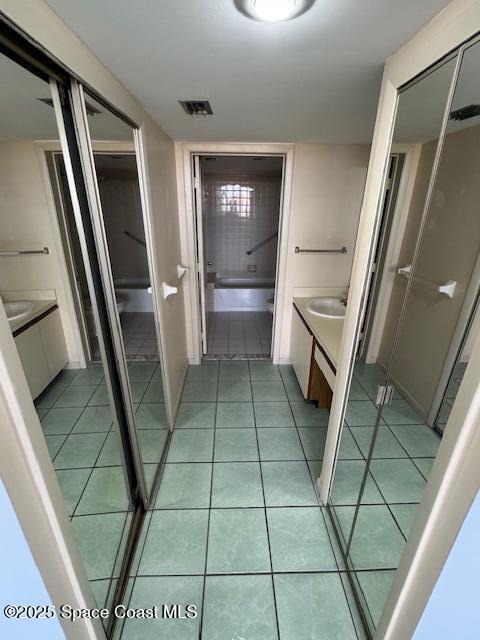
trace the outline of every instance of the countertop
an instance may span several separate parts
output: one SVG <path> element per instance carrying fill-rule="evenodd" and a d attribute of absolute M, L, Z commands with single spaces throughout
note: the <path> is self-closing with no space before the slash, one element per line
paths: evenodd
<path fill-rule="evenodd" d="M 293 302 L 308 327 L 316 340 L 323 349 L 336 369 L 339 355 L 344 322 L 344 319 L 334 318 L 325 318 L 311 314 L 306 308 L 306 304 L 315 297 L 294 297 Z"/>
<path fill-rule="evenodd" d="M 31 313 L 26 316 L 15 321 L 9 324 L 12 332 L 13 333 L 17 331 L 27 324 L 34 320 L 50 309 L 57 305 L 57 301 L 54 299 L 47 300 L 32 300 L 34 307 Z"/>

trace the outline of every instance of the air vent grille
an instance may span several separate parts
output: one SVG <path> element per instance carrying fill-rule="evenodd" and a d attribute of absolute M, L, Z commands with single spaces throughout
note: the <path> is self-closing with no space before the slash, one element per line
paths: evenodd
<path fill-rule="evenodd" d="M 212 115 L 213 113 L 210 103 L 206 100 L 193 100 L 181 101 L 180 99 L 179 103 L 187 114 L 193 117 L 204 117 L 208 115 Z"/>
<path fill-rule="evenodd" d="M 455 110 L 451 112 L 450 117 L 453 120 L 460 121 L 475 117 L 480 115 L 480 105 L 473 104 L 468 106 Z"/>

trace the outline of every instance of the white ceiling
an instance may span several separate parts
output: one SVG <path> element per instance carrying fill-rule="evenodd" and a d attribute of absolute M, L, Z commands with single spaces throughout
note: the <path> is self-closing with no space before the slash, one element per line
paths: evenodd
<path fill-rule="evenodd" d="M 383 62 L 447 4 L 446 0 L 317 0 L 310 11 L 296 19 L 282 23 L 263 23 L 250 20 L 237 11 L 232 0 L 96 0 L 46 0 L 49 4 L 138 99 L 152 116 L 174 139 L 207 141 L 271 141 L 357 143 L 369 142 L 372 134 Z M 209 99 L 215 115 L 202 119 L 193 119 L 185 114 L 177 103 L 178 99 Z"/>

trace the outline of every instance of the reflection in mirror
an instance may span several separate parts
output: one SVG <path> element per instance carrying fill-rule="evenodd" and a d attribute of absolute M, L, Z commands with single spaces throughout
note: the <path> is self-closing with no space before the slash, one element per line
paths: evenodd
<path fill-rule="evenodd" d="M 140 187 L 134 143 L 134 132 L 131 127 L 90 96 L 86 98 L 89 127 L 92 143 L 95 167 L 107 244 L 115 291 L 117 311 L 119 315 L 134 407 L 139 446 L 148 490 L 152 488 L 155 473 L 160 462 L 167 437 L 168 429 L 159 341 L 152 294 L 152 283 L 147 254 L 146 232 L 140 192 Z"/>
<path fill-rule="evenodd" d="M 48 451 L 53 464 L 85 569 L 100 608 L 111 601 L 116 581 L 115 561 L 123 556 L 123 546 L 131 515 L 131 509 L 113 411 L 105 381 L 105 370 L 99 354 L 94 360 L 84 356 L 79 330 L 83 319 L 73 300 L 65 272 L 71 249 L 69 238 L 74 243 L 76 273 L 85 305 L 91 307 L 91 293 L 86 282 L 86 271 L 79 246 L 76 226 L 72 217 L 69 237 L 60 232 L 58 240 L 54 229 L 61 231 L 65 208 L 71 210 L 70 194 L 65 181 L 62 188 L 63 201 L 51 197 L 55 186 L 55 177 L 51 183 L 45 155 L 60 148 L 59 138 L 49 85 L 6 57 L 0 55 L 0 181 L 1 203 L 0 252 L 14 252 L 0 257 L 0 292 L 29 389 L 37 411 Z M 90 324 L 96 336 L 93 315 Z M 34 253 L 16 255 L 19 250 Z"/>
<path fill-rule="evenodd" d="M 431 351 L 448 346 L 445 335 L 441 346 L 435 341 L 438 333 L 430 307 L 438 308 L 446 299 L 427 297 L 419 285 L 412 287 L 412 296 L 418 291 L 419 305 L 415 312 L 410 302 L 406 305 L 405 322 L 411 329 L 410 339 L 398 335 L 410 272 L 419 239 L 440 134 L 456 60 L 451 58 L 415 82 L 400 94 L 385 187 L 379 212 L 379 230 L 365 313 L 347 405 L 340 449 L 330 499 L 330 510 L 336 526 L 358 600 L 370 631 L 375 629 L 402 553 L 414 515 L 439 444 L 439 438 L 428 419 L 430 405 L 425 400 L 426 389 L 434 376 Z M 381 388 L 393 384 L 392 397 L 388 405 L 382 407 Z M 432 271 L 427 277 L 440 283 L 445 276 Z M 417 344 L 414 339 L 423 330 L 425 334 Z M 439 262 L 444 261 L 443 253 L 438 253 Z M 429 216 L 428 229 L 434 220 Z"/>

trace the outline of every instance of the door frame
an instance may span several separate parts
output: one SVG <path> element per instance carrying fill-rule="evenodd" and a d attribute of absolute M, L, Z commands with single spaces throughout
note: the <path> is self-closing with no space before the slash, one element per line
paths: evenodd
<path fill-rule="evenodd" d="M 186 279 L 185 311 L 188 357 L 190 364 L 200 364 L 202 355 L 201 329 L 197 269 L 194 197 L 194 185 L 192 165 L 192 156 L 224 155 L 229 156 L 277 156 L 284 158 L 281 199 L 279 217 L 279 233 L 277 251 L 275 298 L 272 334 L 272 359 L 276 365 L 280 360 L 280 346 L 282 327 L 286 310 L 286 289 L 285 285 L 289 240 L 294 157 L 294 144 L 224 143 L 176 143 L 177 179 L 181 244 L 183 262 L 190 266 L 190 272 Z"/>
<path fill-rule="evenodd" d="M 380 350 L 381 342 L 395 279 L 395 273 L 384 266 L 389 265 L 397 265 L 404 237 L 420 157 L 421 145 L 411 145 L 393 144 L 392 149 L 392 154 L 404 154 L 403 167 L 394 208 L 389 236 L 385 240 L 387 244 L 387 249 L 384 258 L 382 272 L 377 275 L 380 279 L 377 298 L 369 333 L 365 347 L 365 363 L 376 362 Z"/>
<path fill-rule="evenodd" d="M 193 182 L 193 204 L 195 223 L 196 269 L 196 273 L 198 285 L 200 310 L 200 338 L 202 351 L 202 355 L 207 353 L 208 343 L 206 287 L 205 274 L 205 249 L 204 226 L 203 195 L 203 185 L 201 159 L 203 157 L 198 154 L 191 155 L 192 162 Z"/>

